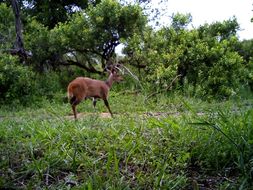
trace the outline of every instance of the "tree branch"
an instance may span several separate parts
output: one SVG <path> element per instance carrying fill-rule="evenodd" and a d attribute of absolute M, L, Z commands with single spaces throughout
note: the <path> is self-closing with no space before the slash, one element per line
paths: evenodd
<path fill-rule="evenodd" d="M 90 53 L 95 54 L 101 57 L 103 56 L 101 53 L 95 50 L 91 49 L 81 49 L 77 48 L 73 49 L 67 49 L 66 47 L 65 51 L 67 51 L 64 53 L 70 53 L 68 52 L 73 53 L 73 52 L 86 53 Z"/>
<path fill-rule="evenodd" d="M 59 61 L 60 64 L 66 66 L 77 66 L 84 69 L 89 72 L 94 73 L 101 74 L 104 72 L 96 70 L 94 67 L 87 67 L 87 66 L 82 64 L 82 63 L 76 61 L 70 60 L 66 60 L 68 61 Z"/>

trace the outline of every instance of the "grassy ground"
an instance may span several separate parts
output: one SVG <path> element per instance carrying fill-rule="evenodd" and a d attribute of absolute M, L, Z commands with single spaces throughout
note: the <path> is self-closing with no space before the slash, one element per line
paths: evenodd
<path fill-rule="evenodd" d="M 91 101 L 87 101 L 78 106 L 78 111 L 84 113 L 76 123 L 70 116 L 71 112 L 70 105 L 66 103 L 41 102 L 39 106 L 33 105 L 28 108 L 1 106 L 0 114 L 0 188 L 4 189 L 67 189 L 71 188 L 76 189 L 239 189 L 250 189 L 252 184 L 253 158 L 253 117 L 252 100 L 246 100 L 208 103 L 201 101 L 178 96 L 162 96 L 145 101 L 145 97 L 139 94 L 129 93 L 128 94 L 112 92 L 109 100 L 112 111 L 116 114 L 114 118 L 102 117 L 100 113 L 107 111 L 102 102 L 98 102 L 96 110 L 93 109 Z"/>

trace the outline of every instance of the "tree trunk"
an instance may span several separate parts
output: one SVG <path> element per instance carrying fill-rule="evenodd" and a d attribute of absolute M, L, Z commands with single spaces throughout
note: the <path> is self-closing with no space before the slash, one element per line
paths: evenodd
<path fill-rule="evenodd" d="M 20 11 L 19 6 L 17 0 L 11 0 L 11 3 L 15 19 L 16 38 L 16 40 L 14 44 L 14 48 L 15 49 L 11 50 L 11 54 L 16 55 L 18 55 L 23 62 L 27 57 L 28 55 L 29 54 L 25 51 L 24 46 L 24 45 L 22 37 L 22 27 L 21 22 Z"/>
<path fill-rule="evenodd" d="M 184 77 L 185 78 L 187 74 L 187 70 L 184 65 L 180 64 L 182 65 L 179 65 L 177 70 L 177 74 L 179 77 L 179 85 L 182 86 L 183 86 L 184 81 Z"/>

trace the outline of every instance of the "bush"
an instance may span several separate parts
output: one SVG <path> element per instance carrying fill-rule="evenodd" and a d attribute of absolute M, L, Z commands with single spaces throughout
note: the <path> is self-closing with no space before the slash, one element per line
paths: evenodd
<path fill-rule="evenodd" d="M 34 73 L 29 67 L 18 64 L 18 60 L 14 57 L 10 55 L 5 54 L 1 54 L 4 55 L 0 57 L 0 90 L 1 92 L 0 97 L 0 101 L 7 103 L 20 103 L 24 104 L 28 103 L 31 99 L 33 95 L 35 88 L 35 81 L 34 79 L 35 75 Z"/>
<path fill-rule="evenodd" d="M 253 58 L 250 62 L 249 60 L 248 68 L 247 72 L 248 70 L 248 83 L 251 90 L 252 92 L 253 90 Z"/>
<path fill-rule="evenodd" d="M 72 80 L 78 76 L 82 76 L 87 75 L 82 72 L 78 69 L 71 71 L 63 69 L 56 71 L 49 71 L 42 73 L 36 73 L 30 66 L 21 65 L 16 57 L 6 54 L 2 54 L 0 61 L 0 102 L 4 104 L 16 104 L 16 103 L 20 104 L 25 105 L 33 103 L 37 103 L 43 99 L 47 99 L 53 101 L 62 102 L 66 96 L 65 96 L 68 83 Z"/>
<path fill-rule="evenodd" d="M 201 81 L 200 85 L 202 89 L 202 91 L 201 95 L 204 95 L 208 97 L 214 97 L 219 98 L 230 97 L 237 94 L 239 90 L 242 85 L 242 81 L 244 81 L 246 77 L 245 66 L 244 68 L 242 57 L 235 52 L 224 52 L 220 57 L 209 66 L 205 65 L 205 67 L 202 72 L 200 76 L 200 81 Z"/>

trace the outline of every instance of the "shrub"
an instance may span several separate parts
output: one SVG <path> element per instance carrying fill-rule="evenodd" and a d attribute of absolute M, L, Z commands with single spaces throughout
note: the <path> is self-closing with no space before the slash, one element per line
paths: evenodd
<path fill-rule="evenodd" d="M 1 54 L 4 55 L 0 57 L 0 90 L 1 92 L 0 97 L 0 101 L 7 103 L 23 103 L 25 104 L 29 102 L 34 92 L 35 81 L 34 78 L 35 74 L 34 73 L 29 67 L 18 64 L 18 60 L 14 57 L 10 55 L 5 54 Z"/>

